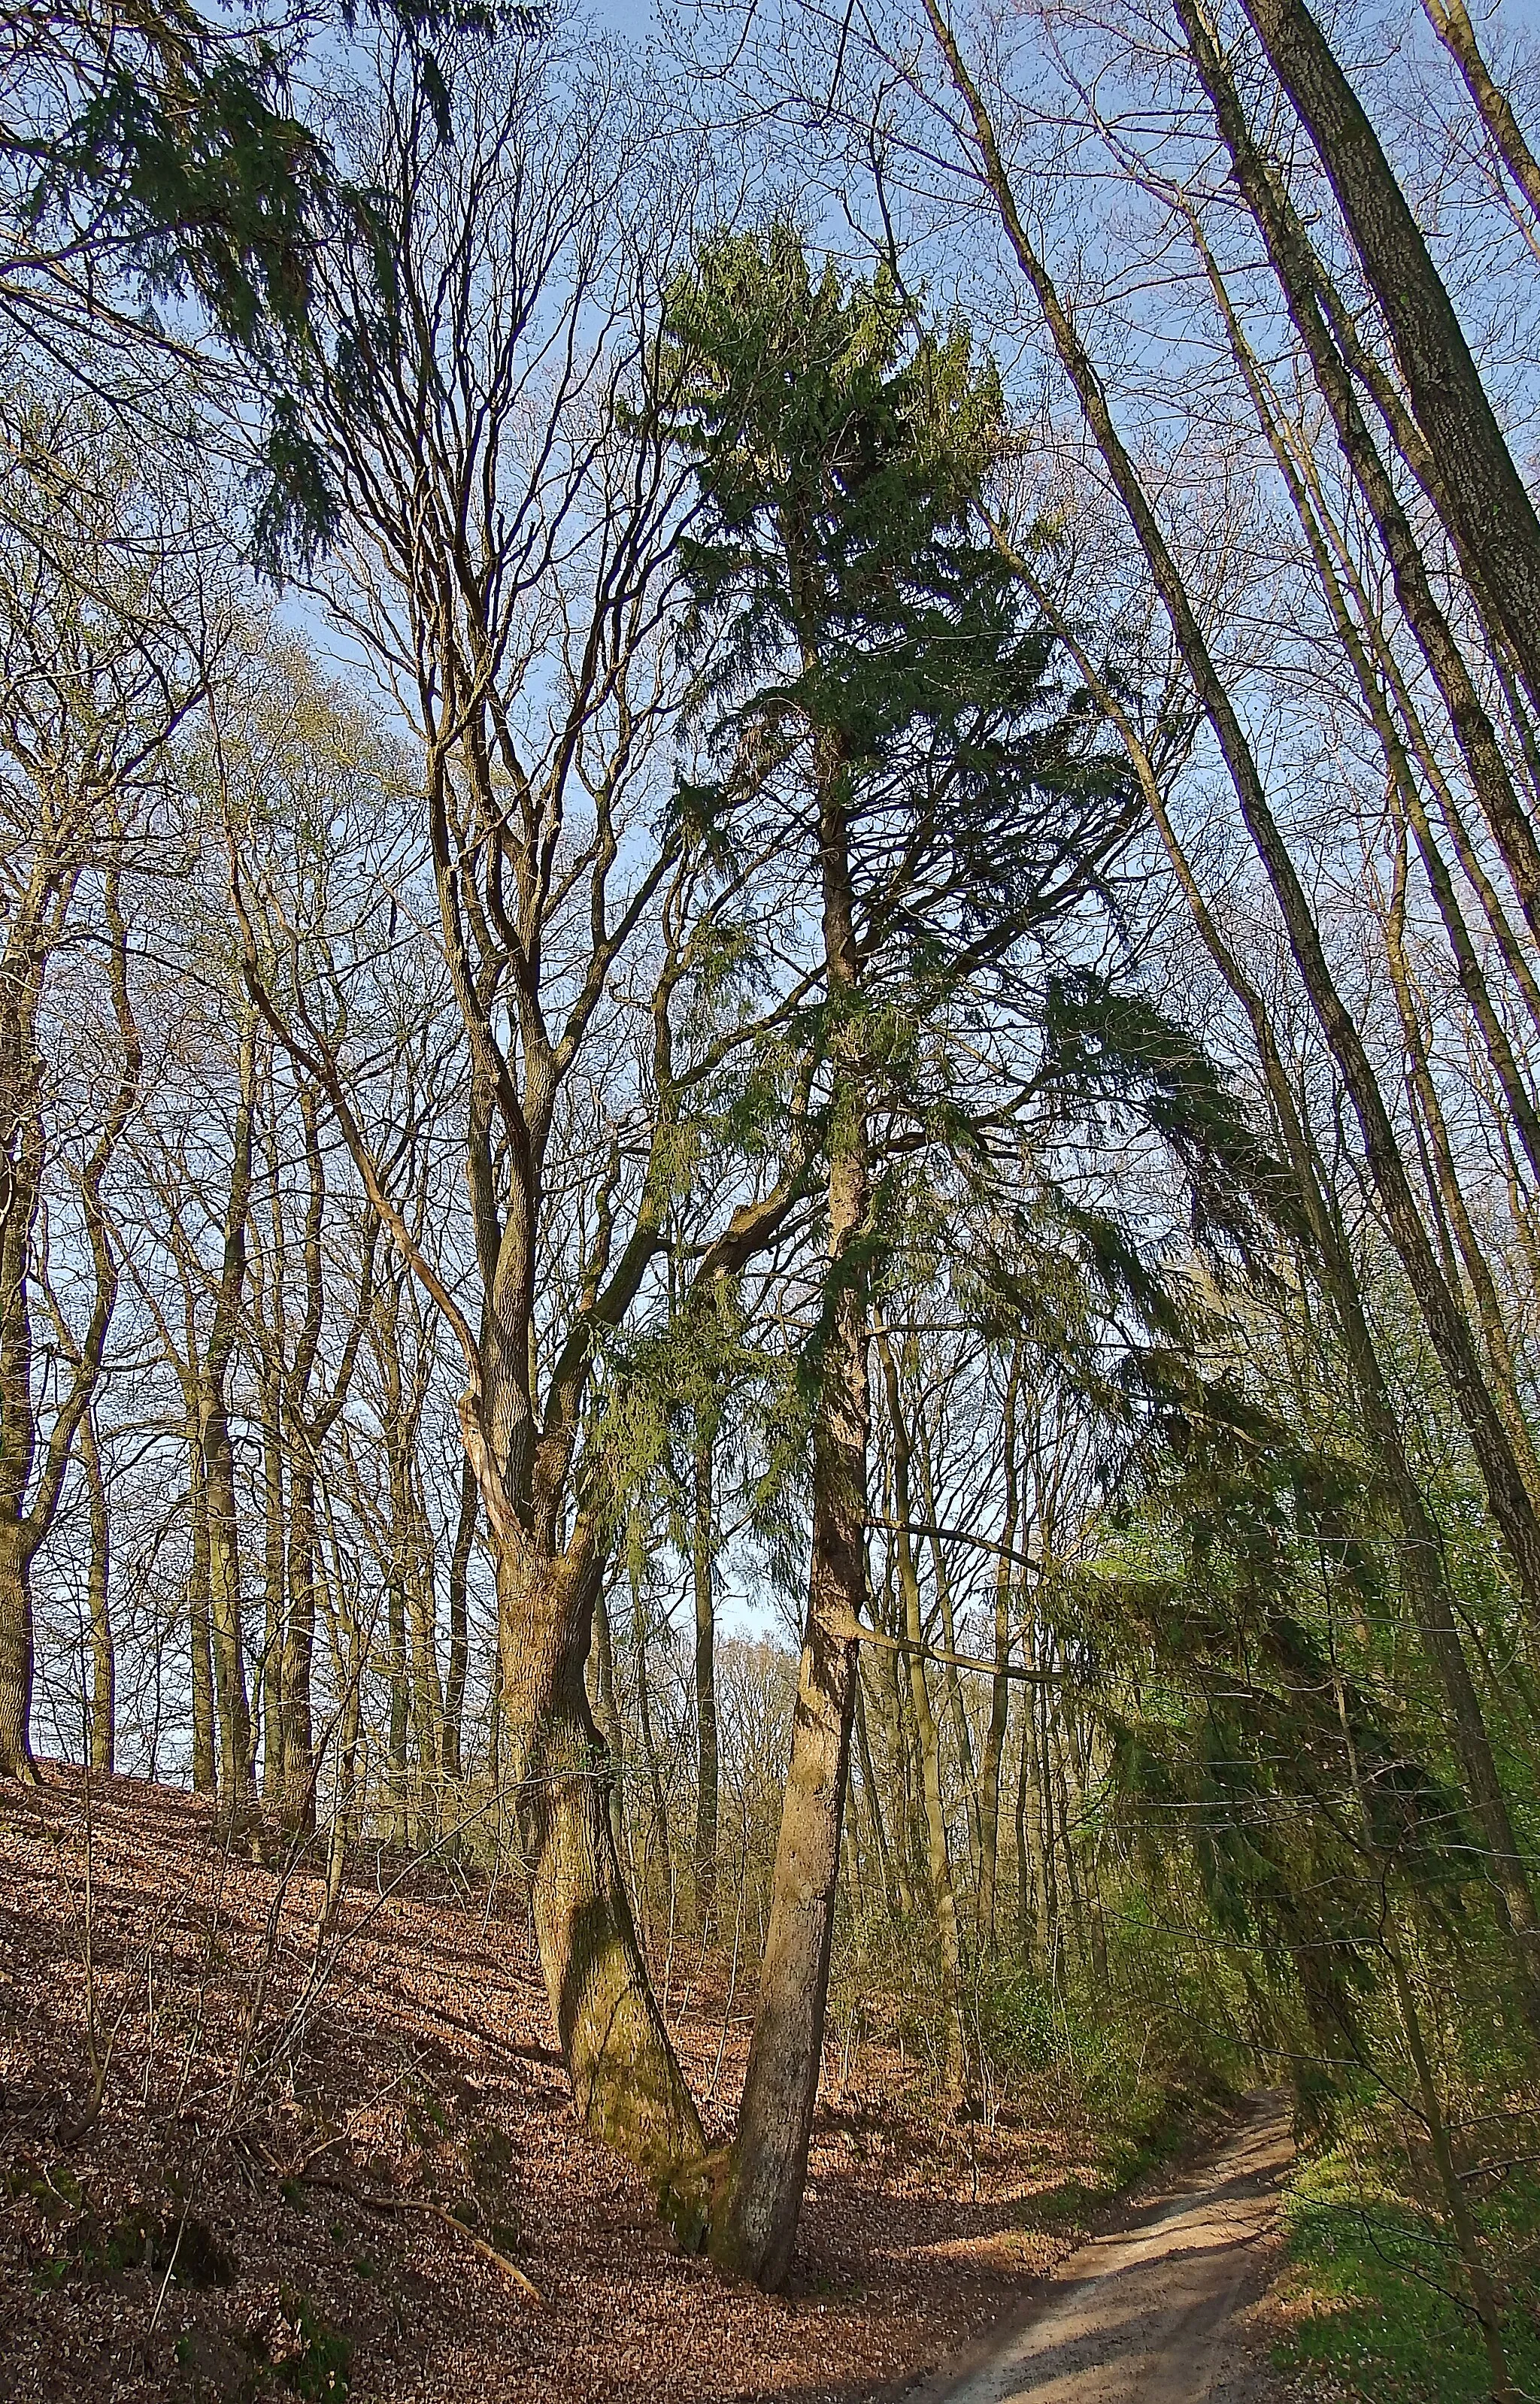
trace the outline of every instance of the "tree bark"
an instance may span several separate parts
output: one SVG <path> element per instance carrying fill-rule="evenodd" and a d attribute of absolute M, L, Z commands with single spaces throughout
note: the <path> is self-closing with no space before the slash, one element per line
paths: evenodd
<path fill-rule="evenodd" d="M 1318 262 L 1287 190 L 1251 134 L 1242 105 L 1198 0 L 1176 0 L 1195 64 L 1210 99 L 1239 189 L 1255 220 L 1333 423 L 1340 449 L 1384 544 L 1398 604 L 1444 704 L 1482 811 L 1511 877 L 1531 931 L 1540 941 L 1540 846 L 1532 820 L 1517 795 L 1500 742 L 1448 618 L 1437 601 L 1421 545 L 1368 427 L 1326 314 Z M 1421 440 L 1416 470 L 1435 508 L 1441 503 L 1438 477 L 1428 442 Z M 1468 560 L 1467 571 L 1478 599 L 1478 561 Z"/>
<path fill-rule="evenodd" d="M 0 1772 L 26 1783 L 36 1783 L 36 1771 L 30 1742 L 30 1719 L 35 1670 L 33 1614 L 27 1561 L 14 1515 L 0 1512 Z"/>
<path fill-rule="evenodd" d="M 995 1933 L 999 1860 L 1001 1780 L 1009 1722 L 1012 1576 L 1019 1515 L 1016 1450 L 1016 1422 L 1020 1378 L 1020 1345 L 1013 1352 L 1007 1380 L 1002 1420 L 1004 1511 L 1000 1551 L 995 1571 L 994 1651 L 995 1670 L 990 1690 L 990 1713 L 986 1738 L 980 1786 L 977 1912 L 978 1942 L 982 1948 L 991 1947 Z"/>
<path fill-rule="evenodd" d="M 286 1629 L 286 1554 L 280 1389 L 278 1378 L 265 1363 L 258 1383 L 262 1415 L 261 1436 L 264 1632 L 261 1666 L 262 1740 L 261 1792 L 264 1809 L 277 1818 L 285 1803 L 284 1688 Z"/>
<path fill-rule="evenodd" d="M 284 1632 L 281 1691 L 282 1810 L 285 1827 L 293 1835 L 305 1838 L 315 1833 L 316 1821 L 315 1746 L 312 1700 L 319 1538 L 316 1516 L 315 1475 L 301 1435 L 290 1467 L 290 1514 L 287 1552 L 287 1618 Z"/>
<path fill-rule="evenodd" d="M 565 1558 L 544 1562 L 517 1542 L 504 1546 L 498 1558 L 505 1763 L 552 2010 L 580 2116 L 590 2133 L 615 2146 L 651 2177 L 665 2210 L 687 2242 L 698 2239 L 704 2208 L 704 2135 L 649 1982 L 616 1852 L 609 1804 L 614 1768 L 592 1721 L 584 1675 L 602 1564 L 593 1539 L 581 1525 Z"/>
<path fill-rule="evenodd" d="M 190 1461 L 189 1502 L 190 1555 L 187 1592 L 189 1627 L 192 1748 L 191 1769 L 193 1792 L 214 1796 L 217 1782 L 216 1743 L 214 1682 L 210 1617 L 208 1523 L 203 1493 L 202 1454 L 195 1415 L 188 1432 Z"/>
<path fill-rule="evenodd" d="M 469 1665 L 469 1575 L 479 1509 L 479 1498 L 474 1475 L 468 1458 L 461 1463 L 458 1515 L 449 1567 L 448 1592 L 449 1643 L 445 1686 L 441 1771 L 447 1782 L 459 1782 L 462 1773 L 464 1704 Z"/>
<path fill-rule="evenodd" d="M 1310 905 L 1270 806 L 1254 754 L 1204 636 L 1190 594 L 1135 464 L 1117 431 L 1099 377 L 1025 227 L 1001 158 L 991 118 L 936 0 L 923 0 L 935 39 L 973 122 L 979 154 L 1016 260 L 1036 296 L 1108 470 L 1142 548 L 1188 675 L 1225 762 L 1250 836 L 1269 880 L 1306 992 L 1340 1073 L 1360 1131 L 1369 1174 L 1394 1245 L 1471 1443 L 1496 1524 L 1504 1535 L 1529 1621 L 1540 1621 L 1540 1527 L 1460 1301 L 1446 1282 L 1421 1219 L 1392 1121 L 1358 1028 L 1333 979 Z M 1178 0 L 1185 23 L 1191 12 L 1185 0 Z"/>
<path fill-rule="evenodd" d="M 1491 74 L 1463 0 L 1422 0 L 1426 15 L 1458 67 L 1495 149 L 1536 220 L 1540 223 L 1540 167 L 1520 126 L 1509 98 Z"/>
<path fill-rule="evenodd" d="M 710 1429 L 697 1424 L 693 1461 L 694 1489 L 692 1562 L 694 1606 L 694 1689 L 697 1734 L 697 1798 L 695 1841 L 695 1868 L 698 1915 L 703 1930 L 709 1922 L 716 1909 L 719 1817 L 720 1757 L 715 1667 L 716 1662 L 713 1455 Z"/>
<path fill-rule="evenodd" d="M 828 1264 L 813 1439 L 811 1562 L 791 1754 L 775 1866 L 769 1922 L 739 2122 L 713 2209 L 709 2248 L 718 2263 L 773 2291 L 787 2274 L 799 2215 L 819 2076 L 859 1651 L 852 1629 L 861 1618 L 867 1594 L 868 1301 L 859 1246 L 870 1212 L 864 1080 L 850 1031 L 838 1031 L 828 1170 Z M 849 1008 L 860 989 L 844 770 L 831 762 L 819 776 L 819 849 L 826 971 L 830 999 Z"/>
<path fill-rule="evenodd" d="M 955 2101 L 965 2093 L 968 2069 L 966 2037 L 962 2015 L 962 1961 L 957 1901 L 948 1851 L 939 1733 L 926 1675 L 920 1592 L 911 1535 L 910 1445 L 896 1362 L 886 1331 L 879 1322 L 875 1329 L 876 1349 L 882 1369 L 893 1449 L 894 1535 L 906 1642 L 906 1667 L 919 1745 L 931 1901 L 940 1955 L 945 2042 L 945 2075 L 947 2094 Z"/>
<path fill-rule="evenodd" d="M 1476 564 L 1479 600 L 1497 619 L 1496 632 L 1518 664 L 1533 702 L 1540 704 L 1540 522 L 1510 454 L 1456 312 L 1408 203 L 1347 76 L 1303 0 L 1241 0 L 1246 13 L 1320 157 L 1394 347 L 1414 416 L 1427 442 L 1441 515 L 1463 555 Z"/>
<path fill-rule="evenodd" d="M 246 1269 L 247 1217 L 250 1206 L 256 1080 L 256 1019 L 248 1010 L 240 1029 L 238 1054 L 239 1083 L 231 1175 L 212 1325 L 198 1375 L 198 1433 L 207 1544 L 209 1610 L 225 1807 L 238 1824 L 252 1818 L 256 1810 L 252 1731 L 245 1657 L 239 1523 L 234 1455 L 228 1411 L 227 1383 L 236 1343 Z"/>
<path fill-rule="evenodd" d="M 93 1411 L 88 1408 L 80 1426 L 81 1455 L 88 1493 L 90 1549 L 88 1592 L 92 1681 L 89 1717 L 89 1766 L 110 1773 L 115 1768 L 116 1700 L 116 1656 L 111 1614 L 111 1579 L 110 1516 Z"/>

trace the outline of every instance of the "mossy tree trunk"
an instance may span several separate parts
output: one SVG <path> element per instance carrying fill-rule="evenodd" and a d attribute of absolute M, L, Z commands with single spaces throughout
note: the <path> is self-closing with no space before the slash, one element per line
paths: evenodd
<path fill-rule="evenodd" d="M 498 1561 L 504 1773 L 511 1790 L 522 1865 L 529 1882 L 538 1944 L 559 2041 L 584 2127 L 642 2167 L 687 2236 L 699 2228 L 706 2140 L 652 1992 L 617 1854 L 610 1804 L 614 1768 L 590 1711 L 585 1673 L 603 1562 L 590 1536 L 581 1528 L 565 1557 L 543 1560 L 522 1540 L 504 1544 Z"/>

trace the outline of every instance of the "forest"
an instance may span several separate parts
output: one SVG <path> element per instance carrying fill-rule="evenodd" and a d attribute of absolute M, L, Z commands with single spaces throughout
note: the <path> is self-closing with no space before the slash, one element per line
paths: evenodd
<path fill-rule="evenodd" d="M 829 2147 L 884 2147 L 887 2110 L 960 2209 L 1004 2197 L 1024 2147 L 1075 2142 L 1103 2196 L 1265 2093 L 1293 2125 L 1269 2381 L 1245 2395 L 1516 2400 L 1540 2390 L 1540 22 L 1522 0 L 17 0 L 0 25 L 0 2345 L 19 2396 L 618 2396 L 554 2354 L 416 2387 L 303 2292 L 231 2369 L 179 2287 L 220 2185 L 283 2197 L 369 2144 L 308 2104 L 397 1915 L 458 2011 L 520 1969 L 525 2050 L 571 2126 L 568 2176 L 629 2178 L 632 2238 L 709 2316 L 815 2295 Z M 410 2195 L 372 2138 L 371 2243 L 415 2211 L 515 2289 L 536 2257 L 466 2175 Z M 894 2396 L 853 2341 L 834 2374 L 756 2368 L 751 2317 L 714 2369 L 649 2373 L 660 2398 Z M 109 2276 L 133 2330 L 116 2355 L 52 2358 Z M 523 2127 L 468 2104 L 464 2160 L 516 2182 Z M 391 2075 L 426 2158 L 440 2145 L 423 2058 Z M 157 2148 L 177 2232 L 158 2261 L 145 2162 Z"/>

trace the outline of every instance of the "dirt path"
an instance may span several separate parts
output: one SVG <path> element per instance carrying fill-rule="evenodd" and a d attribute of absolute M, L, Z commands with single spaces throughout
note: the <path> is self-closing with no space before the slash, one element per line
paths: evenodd
<path fill-rule="evenodd" d="M 1008 2334 L 998 2331 L 916 2398 L 916 2404 L 1223 2404 L 1255 2393 L 1245 2367 L 1227 2359 L 1233 2313 L 1259 2291 L 1267 2273 L 1265 2240 L 1275 2225 L 1278 2188 L 1294 2153 L 1281 2100 L 1268 2097 L 1236 2135 L 1148 2210 L 1134 2227 L 1093 2240 L 1060 2267 L 1043 2299 Z"/>

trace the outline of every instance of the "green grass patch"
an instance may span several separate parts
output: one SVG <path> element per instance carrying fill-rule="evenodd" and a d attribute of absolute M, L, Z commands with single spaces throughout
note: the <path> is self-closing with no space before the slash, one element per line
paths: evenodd
<path fill-rule="evenodd" d="M 1309 2309 L 1274 2354 L 1278 2369 L 1328 2372 L 1345 2393 L 1376 2404 L 1476 2404 L 1490 2395 L 1487 2359 L 1479 2327 L 1459 2299 L 1459 2266 L 1441 2229 L 1394 2189 L 1365 2175 L 1364 2163 L 1332 2151 L 1307 2161 L 1296 2175 L 1282 2215 L 1292 2265 L 1285 2291 Z M 1534 2295 L 1526 2288 L 1515 2295 L 1505 2333 L 1510 2376 L 1526 2392 L 1540 2386 L 1540 2332 L 1534 2321 Z M 1510 2196 L 1486 2221 L 1500 2246 L 1540 2199 Z"/>

